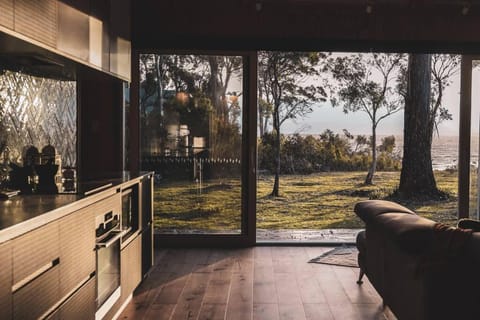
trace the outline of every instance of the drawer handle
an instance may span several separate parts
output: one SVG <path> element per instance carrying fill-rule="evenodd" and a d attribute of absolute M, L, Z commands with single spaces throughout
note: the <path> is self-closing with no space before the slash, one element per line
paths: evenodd
<path fill-rule="evenodd" d="M 103 248 L 107 248 L 109 247 L 118 240 L 125 235 L 128 231 L 129 230 L 124 230 L 126 231 L 116 232 L 115 232 L 116 234 L 104 242 L 99 242 L 96 244 L 96 248 L 98 249 Z"/>
<path fill-rule="evenodd" d="M 35 271 L 23 279 L 19 281 L 12 286 L 12 293 L 14 293 L 22 288 L 28 284 L 60 263 L 60 258 L 56 258 Z"/>

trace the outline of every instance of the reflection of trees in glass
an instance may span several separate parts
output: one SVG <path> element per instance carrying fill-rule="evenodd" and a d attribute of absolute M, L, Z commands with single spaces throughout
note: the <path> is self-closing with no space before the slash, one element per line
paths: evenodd
<path fill-rule="evenodd" d="M 241 111 L 240 100 L 241 92 L 237 90 L 231 90 L 232 82 L 241 80 L 243 63 L 241 57 L 186 55 L 166 55 L 144 54 L 140 56 L 141 86 L 140 100 L 142 113 L 142 126 L 144 127 L 143 146 L 149 146 L 147 153 L 165 153 L 166 144 L 175 126 L 188 125 L 190 141 L 195 137 L 204 138 L 211 157 L 232 157 L 239 158 L 241 149 Z"/>

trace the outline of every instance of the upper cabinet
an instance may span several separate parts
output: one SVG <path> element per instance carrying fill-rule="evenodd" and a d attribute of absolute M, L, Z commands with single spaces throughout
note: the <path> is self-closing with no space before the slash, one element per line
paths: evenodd
<path fill-rule="evenodd" d="M 131 51 L 130 28 L 131 22 L 130 11 L 131 0 L 44 0 L 40 1 L 30 0 L 0 0 L 0 27 L 4 27 L 24 36 L 26 41 L 31 38 L 34 42 L 77 61 L 129 81 L 130 77 L 130 63 Z"/>
<path fill-rule="evenodd" d="M 130 0 L 116 0 L 114 6 L 110 5 L 110 71 L 121 76 L 130 78 L 130 61 L 131 51 L 130 32 L 131 28 L 130 21 Z"/>
<path fill-rule="evenodd" d="M 61 51 L 68 53 L 82 60 L 87 61 L 89 60 L 89 40 L 90 36 L 89 23 L 89 15 L 74 7 L 62 2 L 58 2 L 58 31 L 57 48 Z"/>
<path fill-rule="evenodd" d="M 52 47 L 56 47 L 57 37 L 57 0 L 51 0 L 35 1 L 29 0 L 14 0 L 14 30 L 22 34 L 32 38 Z"/>
<path fill-rule="evenodd" d="M 13 1 L 15 0 L 0 0 L 0 25 L 4 26 L 8 28 L 13 29 L 14 27 L 14 8 Z"/>

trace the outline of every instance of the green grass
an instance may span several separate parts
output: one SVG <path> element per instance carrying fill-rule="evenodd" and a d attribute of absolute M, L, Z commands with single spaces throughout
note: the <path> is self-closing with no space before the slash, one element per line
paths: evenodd
<path fill-rule="evenodd" d="M 353 212 L 353 207 L 357 201 L 369 199 L 382 199 L 388 197 L 398 185 L 400 172 L 377 172 L 373 186 L 367 186 L 363 184 L 365 172 L 330 172 L 307 175 L 286 175 L 280 177 L 280 197 L 274 199 L 269 195 L 273 185 L 273 176 L 265 175 L 259 176 L 257 186 L 257 229 L 309 229 L 332 228 L 363 228 L 363 223 Z M 240 230 L 240 196 L 241 192 L 239 179 L 222 179 L 207 182 L 200 188 L 192 182 L 163 183 L 155 188 L 155 227 L 165 230 L 181 230 L 236 231 Z M 421 215 L 434 220 L 452 224 L 456 223 L 457 205 L 457 172 L 440 171 L 435 173 L 438 187 L 449 195 L 448 200 L 423 202 L 401 202 Z"/>

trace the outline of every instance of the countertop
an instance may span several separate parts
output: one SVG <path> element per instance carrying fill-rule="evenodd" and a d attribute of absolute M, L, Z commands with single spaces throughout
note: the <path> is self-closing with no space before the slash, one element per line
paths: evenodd
<path fill-rule="evenodd" d="M 43 195 L 38 194 L 26 195 L 18 195 L 6 200 L 0 201 L 0 243 L 4 242 L 59 218 L 81 208 L 114 194 L 120 190 L 128 187 L 136 183 L 145 177 L 152 174 L 151 172 L 134 175 L 122 175 L 122 177 L 93 180 L 87 181 L 80 183 L 78 189 L 82 193 L 72 194 L 65 194 Z"/>

